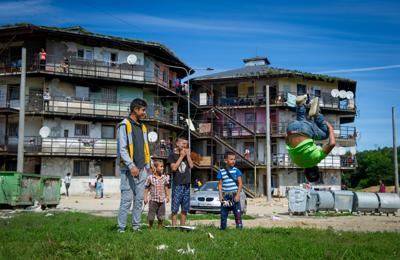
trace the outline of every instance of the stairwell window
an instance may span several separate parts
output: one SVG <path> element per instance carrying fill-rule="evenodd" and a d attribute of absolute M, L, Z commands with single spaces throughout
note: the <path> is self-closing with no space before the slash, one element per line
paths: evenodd
<path fill-rule="evenodd" d="M 75 124 L 75 136 L 83 136 L 88 137 L 89 135 L 89 124 Z"/>

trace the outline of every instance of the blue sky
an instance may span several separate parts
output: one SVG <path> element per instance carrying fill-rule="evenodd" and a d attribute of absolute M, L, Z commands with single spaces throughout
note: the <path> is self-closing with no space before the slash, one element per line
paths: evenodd
<path fill-rule="evenodd" d="M 267 55 L 273 66 L 311 72 L 328 72 L 327 74 L 350 78 L 357 81 L 357 104 L 359 112 L 355 125 L 360 133 L 358 144 L 358 150 L 371 149 L 392 145 L 391 133 L 391 106 L 397 106 L 397 121 L 400 120 L 400 1 L 237 1 L 233 0 L 227 1 L 100 1 L 82 0 L 78 1 L 26 0 L 12 1 L 0 0 L 0 24 L 27 22 L 43 25 L 60 26 L 79 25 L 89 30 L 100 33 L 160 42 L 166 45 L 188 64 L 193 67 L 211 67 L 219 71 L 243 66 L 242 59 L 257 55 Z M 350 71 L 359 68 L 370 68 L 362 71 Z"/>

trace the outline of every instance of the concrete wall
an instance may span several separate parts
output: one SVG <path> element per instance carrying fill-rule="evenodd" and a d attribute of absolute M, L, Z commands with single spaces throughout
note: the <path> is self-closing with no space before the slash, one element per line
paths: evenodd
<path fill-rule="evenodd" d="M 61 58 L 61 59 L 65 56 L 69 57 L 70 56 L 76 57 L 78 49 L 92 50 L 93 56 L 95 60 L 104 61 L 106 52 L 111 53 L 117 53 L 118 59 L 118 64 L 127 63 L 127 58 L 130 54 L 134 54 L 138 57 L 136 65 L 144 65 L 144 54 L 141 52 L 128 51 L 99 46 L 100 47 L 87 46 L 83 45 L 73 42 L 65 42 L 57 40 L 51 40 L 47 39 L 46 46 L 48 55 L 56 56 Z"/>
<path fill-rule="evenodd" d="M 300 79 L 296 79 L 292 78 L 294 79 L 279 79 L 279 91 L 287 91 L 295 93 L 297 93 L 297 84 L 299 84 L 306 85 L 306 89 L 308 93 L 313 94 L 313 90 L 315 89 L 319 89 L 323 92 L 325 92 L 330 93 L 332 89 L 338 88 L 338 87 L 337 83 L 331 83 L 316 81 Z"/>
<path fill-rule="evenodd" d="M 75 125 L 78 124 L 89 124 L 89 137 L 92 138 L 101 138 L 101 131 L 102 123 L 98 122 L 96 123 L 88 121 L 80 120 L 65 120 L 58 118 L 54 118 L 56 119 L 45 119 L 43 123 L 43 125 L 44 125 L 48 126 L 51 130 L 50 137 L 64 137 L 64 130 L 68 130 L 69 134 L 69 137 L 75 137 Z M 114 124 L 112 123 L 106 123 L 104 124 L 109 125 Z"/>
<path fill-rule="evenodd" d="M 92 177 L 93 178 L 87 177 L 72 177 L 71 181 L 71 185 L 69 189 L 69 194 L 72 195 L 91 194 L 95 195 L 95 191 L 93 187 L 89 187 L 89 182 L 92 186 L 96 178 Z M 104 194 L 111 194 L 120 193 L 120 178 L 118 177 L 109 177 L 105 176 L 107 177 L 103 177 L 104 190 Z M 64 182 L 61 188 L 61 194 L 66 193 Z"/>

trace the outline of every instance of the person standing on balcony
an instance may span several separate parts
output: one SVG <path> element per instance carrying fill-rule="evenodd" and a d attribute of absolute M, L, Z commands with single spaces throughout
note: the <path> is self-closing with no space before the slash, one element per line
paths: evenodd
<path fill-rule="evenodd" d="M 49 105 L 51 97 L 49 91 L 49 90 L 47 87 L 43 94 L 44 108 L 47 111 L 49 111 Z M 46 108 L 47 106 L 47 110 Z"/>
<path fill-rule="evenodd" d="M 132 227 L 134 231 L 140 231 L 141 216 L 144 197 L 145 182 L 147 175 L 151 170 L 151 162 L 147 131 L 147 127 L 141 122 L 146 116 L 147 102 L 138 98 L 132 101 L 130 107 L 130 116 L 122 121 L 118 126 L 117 137 L 117 160 L 120 166 L 121 187 L 121 198 L 118 219 L 118 232 L 124 232 L 127 222 L 128 213 L 133 201 L 132 214 Z"/>
<path fill-rule="evenodd" d="M 249 148 L 246 148 L 245 151 L 244 156 L 246 160 L 250 160 L 250 152 Z"/>
<path fill-rule="evenodd" d="M 190 208 L 190 185 L 191 181 L 190 177 L 190 169 L 193 168 L 193 164 L 188 147 L 188 140 L 182 137 L 179 137 L 176 143 L 176 151 L 170 154 L 168 158 L 167 163 L 170 167 L 170 172 L 172 176 L 172 192 L 171 211 L 172 225 L 176 226 L 177 216 L 180 206 L 181 208 L 181 214 L 180 225 L 185 225 L 187 213 Z"/>
<path fill-rule="evenodd" d="M 39 59 L 40 69 L 44 69 L 45 71 L 46 62 L 47 54 L 44 49 L 45 48 L 42 48 L 39 54 Z"/>
<path fill-rule="evenodd" d="M 66 176 L 64 178 L 64 182 L 66 190 L 66 196 L 69 197 L 69 190 L 71 182 L 71 174 L 68 172 Z"/>
<path fill-rule="evenodd" d="M 320 176 L 317 164 L 324 159 L 332 150 L 335 146 L 336 142 L 335 141 L 334 130 L 331 124 L 325 120 L 324 116 L 319 111 L 319 98 L 317 97 L 310 102 L 310 108 L 308 116 L 314 120 L 306 120 L 306 107 L 307 95 L 303 95 L 296 98 L 297 110 L 296 109 L 297 118 L 288 124 L 286 139 L 287 149 L 292 162 L 300 167 L 305 168 L 305 176 L 309 182 L 315 182 L 319 180 Z M 320 148 L 315 144 L 315 140 L 324 140 L 329 138 L 329 143 Z"/>

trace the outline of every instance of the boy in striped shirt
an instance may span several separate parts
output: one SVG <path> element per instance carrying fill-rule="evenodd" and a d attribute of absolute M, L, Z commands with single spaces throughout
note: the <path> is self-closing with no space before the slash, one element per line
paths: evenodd
<path fill-rule="evenodd" d="M 234 167 L 235 163 L 235 154 L 232 152 L 227 152 L 224 157 L 225 167 L 224 169 L 220 169 L 218 173 L 217 178 L 219 181 L 218 185 L 219 193 L 219 199 L 221 203 L 221 224 L 220 229 L 222 230 L 226 229 L 227 225 L 227 219 L 229 211 L 233 211 L 235 218 L 236 228 L 242 228 L 243 226 L 241 216 L 240 194 L 242 190 L 242 174 L 240 170 Z"/>

